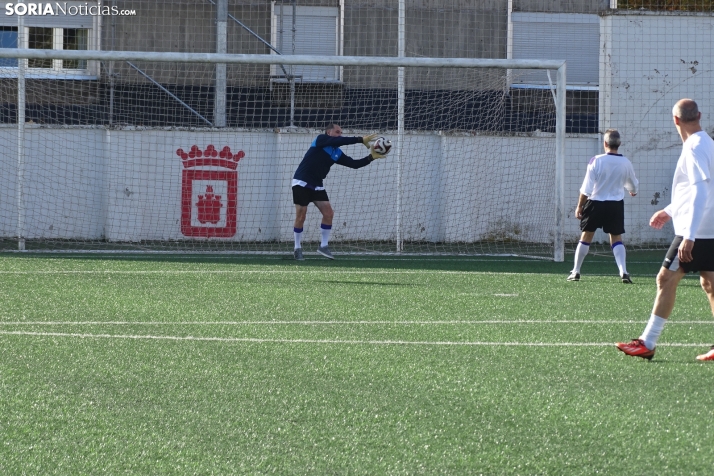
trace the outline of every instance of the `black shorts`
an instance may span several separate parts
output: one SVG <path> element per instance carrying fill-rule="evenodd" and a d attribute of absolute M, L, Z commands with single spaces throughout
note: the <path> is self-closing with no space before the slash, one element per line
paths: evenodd
<path fill-rule="evenodd" d="M 624 200 L 616 201 L 597 201 L 587 200 L 583 208 L 583 215 L 580 222 L 581 231 L 591 232 L 595 232 L 598 228 L 602 228 L 603 232 L 614 235 L 620 235 L 625 233 L 624 224 Z"/>
<path fill-rule="evenodd" d="M 306 206 L 313 202 L 320 201 L 330 202 L 326 190 L 315 190 L 311 188 L 296 185 L 292 187 L 293 195 L 293 201 L 295 205 Z"/>
<path fill-rule="evenodd" d="M 714 271 L 714 239 L 695 239 L 692 251 L 692 261 L 685 263 L 678 260 L 678 249 L 683 240 L 683 236 L 675 236 L 662 264 L 664 268 L 675 271 L 679 268 L 686 272 Z"/>

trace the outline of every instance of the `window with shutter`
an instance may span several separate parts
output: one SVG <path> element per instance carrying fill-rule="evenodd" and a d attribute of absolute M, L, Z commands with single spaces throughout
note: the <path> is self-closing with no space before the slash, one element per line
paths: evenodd
<path fill-rule="evenodd" d="M 567 63 L 567 79 L 568 89 L 592 89 L 597 90 L 599 79 L 599 17 L 593 14 L 534 13 L 529 12 L 511 12 L 509 28 L 509 59 L 541 59 L 546 60 L 565 59 Z M 519 75 L 514 75 L 513 85 L 541 87 L 549 84 L 547 73 L 543 71 L 533 71 Z"/>
<path fill-rule="evenodd" d="M 341 54 L 341 30 L 339 9 L 335 7 L 296 7 L 295 26 L 293 33 L 293 7 L 288 4 L 282 5 L 274 3 L 272 19 L 272 44 L 284 55 L 309 55 L 336 56 Z M 287 73 L 293 75 L 298 82 L 341 82 L 341 68 L 332 66 L 296 66 L 284 66 Z M 273 66 L 271 72 L 274 81 L 287 80 L 285 73 L 280 67 Z"/>

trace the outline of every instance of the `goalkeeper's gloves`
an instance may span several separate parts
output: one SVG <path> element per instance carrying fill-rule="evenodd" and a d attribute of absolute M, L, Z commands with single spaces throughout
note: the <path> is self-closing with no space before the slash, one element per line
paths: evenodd
<path fill-rule="evenodd" d="M 381 154 L 375 151 L 373 146 L 374 145 L 370 146 L 370 155 L 372 159 L 373 160 L 380 159 L 386 157 L 386 155 L 385 154 Z"/>
<path fill-rule="evenodd" d="M 374 133 L 376 134 L 371 134 L 362 137 L 362 142 L 364 146 L 371 149 L 370 144 L 370 142 L 375 140 L 378 136 L 378 134 Z"/>

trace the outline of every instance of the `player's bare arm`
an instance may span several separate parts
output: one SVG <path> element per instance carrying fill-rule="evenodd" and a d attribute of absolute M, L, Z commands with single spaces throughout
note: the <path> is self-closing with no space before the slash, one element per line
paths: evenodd
<path fill-rule="evenodd" d="M 651 218 L 649 223 L 651 227 L 657 229 L 661 229 L 670 219 L 671 221 L 671 216 L 664 210 L 660 210 L 654 214 Z"/>
<path fill-rule="evenodd" d="M 582 215 L 584 205 L 588 198 L 589 197 L 581 193 L 579 196 L 579 198 L 575 211 L 575 217 L 578 219 L 582 219 L 583 215 L 583 213 Z"/>

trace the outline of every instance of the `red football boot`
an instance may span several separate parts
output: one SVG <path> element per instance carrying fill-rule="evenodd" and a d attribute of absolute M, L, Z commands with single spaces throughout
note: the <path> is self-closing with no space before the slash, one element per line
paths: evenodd
<path fill-rule="evenodd" d="M 655 349 L 649 350 L 645 345 L 644 341 L 640 339 L 634 339 L 630 342 L 626 343 L 621 342 L 616 344 L 616 347 L 621 351 L 628 355 L 633 356 L 640 357 L 648 360 L 652 359 L 655 353 Z"/>
<path fill-rule="evenodd" d="M 714 346 L 712 346 L 710 351 L 704 354 L 697 356 L 696 359 L 702 361 L 714 361 Z"/>

